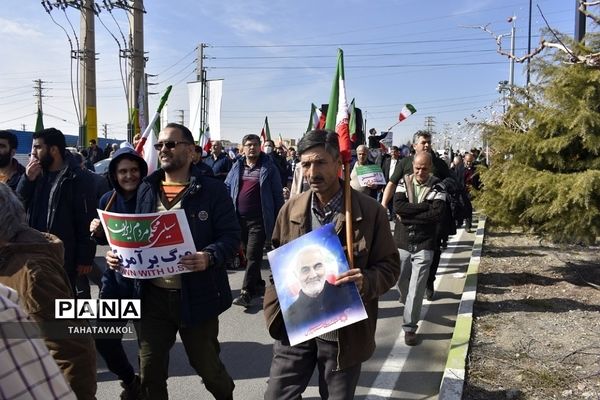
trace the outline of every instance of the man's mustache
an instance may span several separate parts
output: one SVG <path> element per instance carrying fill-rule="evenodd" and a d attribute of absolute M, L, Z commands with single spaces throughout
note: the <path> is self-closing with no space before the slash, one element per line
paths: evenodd
<path fill-rule="evenodd" d="M 324 180 L 322 176 L 313 176 L 309 181 L 310 184 L 322 183 Z"/>

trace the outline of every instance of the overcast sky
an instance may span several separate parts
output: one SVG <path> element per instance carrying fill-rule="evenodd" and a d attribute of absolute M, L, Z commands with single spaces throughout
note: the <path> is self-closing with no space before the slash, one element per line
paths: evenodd
<path fill-rule="evenodd" d="M 179 122 L 180 109 L 184 110 L 186 125 L 189 116 L 186 82 L 195 80 L 197 46 L 202 42 L 208 44 L 206 61 L 208 79 L 224 79 L 222 118 L 222 138 L 238 142 L 245 133 L 260 133 L 264 117 L 268 116 L 272 135 L 299 139 L 307 126 L 311 104 L 327 104 L 336 63 L 336 48 L 344 49 L 348 102 L 353 98 L 366 115 L 368 128 L 383 130 L 394 124 L 404 103 L 412 103 L 418 112 L 394 128 L 394 144 L 403 143 L 416 130 L 424 126 L 425 117 L 434 116 L 436 131 L 449 130 L 465 137 L 473 133 L 463 129 L 465 118 L 470 122 L 488 119 L 493 111 L 501 112 L 501 96 L 496 90 L 499 81 L 508 79 L 509 64 L 506 58 L 496 54 L 494 39 L 485 32 L 465 26 L 490 24 L 490 29 L 498 34 L 510 32 L 509 16 L 517 15 L 517 54 L 525 54 L 527 46 L 528 0 L 458 0 L 454 1 L 360 0 L 301 1 L 229 0 L 145 0 L 145 48 L 148 58 L 147 73 L 155 75 L 151 91 L 162 92 L 168 84 L 175 85 L 168 104 L 169 121 Z M 79 34 L 79 15 L 76 9 L 46 13 L 38 0 L 3 0 L 0 15 L 0 129 L 34 129 L 36 108 L 32 80 L 45 80 L 44 102 L 45 126 L 54 126 L 70 134 L 77 134 L 77 118 L 71 95 L 71 63 L 69 42 L 59 24 L 70 32 L 69 21 Z M 120 75 L 117 43 L 100 22 L 104 23 L 115 36 L 120 37 L 117 25 L 127 34 L 128 28 L 125 10 L 113 10 L 112 15 L 103 9 L 96 21 L 98 132 L 107 123 L 109 137 L 124 139 L 126 135 L 127 109 Z M 546 25 L 535 5 L 539 5 L 552 27 L 566 33 L 573 33 L 575 1 L 570 0 L 534 0 L 532 27 L 532 48 L 539 43 L 539 30 Z M 516 64 L 515 83 L 521 85 L 525 83 L 524 65 Z M 150 109 L 155 111 L 159 96 L 150 97 Z M 511 47 L 508 37 L 503 46 Z M 76 80 L 75 64 L 72 77 Z"/>

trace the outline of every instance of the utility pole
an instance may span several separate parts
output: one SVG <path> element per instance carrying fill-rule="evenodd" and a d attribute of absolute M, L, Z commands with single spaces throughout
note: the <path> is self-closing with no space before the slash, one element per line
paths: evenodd
<path fill-rule="evenodd" d="M 47 82 L 40 80 L 42 79 L 38 79 L 33 81 L 35 84 L 34 88 L 37 106 L 37 117 L 36 121 L 35 130 L 43 129 L 43 104 L 42 106 L 43 101 L 43 97 L 47 97 L 43 95 L 43 90 L 46 88 L 42 85 Z"/>
<path fill-rule="evenodd" d="M 179 115 L 179 122 L 181 125 L 185 125 L 184 114 L 185 111 L 182 109 L 178 109 L 180 110 L 175 110 Z"/>
<path fill-rule="evenodd" d="M 107 138 L 108 134 L 108 125 L 109 124 L 105 123 L 103 125 L 103 134 L 105 139 Z"/>
<path fill-rule="evenodd" d="M 94 0 L 84 0 L 81 9 L 80 32 L 83 44 L 83 49 L 78 56 L 80 64 L 80 84 L 82 88 L 80 95 L 80 118 L 81 124 L 79 128 L 79 145 L 84 146 L 92 139 L 97 139 L 97 121 L 96 98 L 96 77 L 95 64 L 96 56 L 95 49 Z"/>
<path fill-rule="evenodd" d="M 22 124 L 22 131 L 26 131 L 26 125 L 24 124 Z"/>
<path fill-rule="evenodd" d="M 579 0 L 575 0 L 576 5 L 575 20 L 575 41 L 582 43 L 586 32 L 586 17 L 584 13 L 579 10 L 580 2 Z M 584 9 L 587 7 L 583 4 Z"/>
<path fill-rule="evenodd" d="M 426 116 L 425 119 L 425 128 L 428 133 L 432 134 L 434 133 L 435 121 L 435 117 L 433 116 Z"/>
<path fill-rule="evenodd" d="M 204 43 L 200 43 L 198 47 L 197 66 L 196 71 L 197 77 L 197 81 L 201 81 L 201 89 L 200 112 L 200 131 L 203 135 L 206 129 L 208 112 L 207 107 L 207 87 L 206 70 L 203 63 L 204 57 L 204 48 L 208 46 Z"/>
<path fill-rule="evenodd" d="M 146 59 L 144 55 L 144 43 L 143 20 L 144 9 L 143 0 L 132 0 L 129 8 L 130 36 L 130 50 L 129 54 L 130 60 L 130 72 L 129 103 L 131 108 L 129 111 L 128 133 L 128 142 L 133 143 L 133 136 L 137 133 L 135 128 L 139 128 L 135 120 L 137 113 L 139 100 L 140 84 L 144 76 Z M 145 94 L 142 99 L 144 110 L 148 110 L 147 91 L 143 90 Z"/>

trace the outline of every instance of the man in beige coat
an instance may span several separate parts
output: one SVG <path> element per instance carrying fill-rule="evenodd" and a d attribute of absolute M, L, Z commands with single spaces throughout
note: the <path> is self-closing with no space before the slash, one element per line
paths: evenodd
<path fill-rule="evenodd" d="M 319 390 L 323 398 L 352 399 L 359 378 L 362 363 L 370 358 L 375 348 L 375 334 L 378 306 L 378 298 L 397 282 L 400 270 L 399 255 L 393 240 L 385 210 L 374 199 L 352 190 L 353 246 L 354 262 L 349 271 L 337 276 L 335 284 L 340 285 L 353 282 L 357 285 L 368 315 L 366 319 L 294 346 L 289 345 L 281 310 L 274 286 L 267 287 L 264 299 L 264 312 L 269 332 L 274 339 L 273 357 L 265 400 L 298 399 L 304 391 L 316 366 L 320 372 Z M 337 176 L 341 163 L 337 135 L 330 131 L 316 130 L 306 133 L 297 146 L 303 173 L 310 186 L 310 190 L 290 199 L 281 210 L 276 222 L 272 240 L 274 248 L 283 245 L 322 225 L 332 222 L 341 241 L 345 246 L 345 225 L 343 184 Z"/>
<path fill-rule="evenodd" d="M 94 343 L 91 336 L 68 337 L 66 326 L 83 326 L 84 322 L 73 320 L 56 321 L 54 313 L 55 299 L 74 298 L 63 264 L 63 244 L 56 236 L 38 231 L 28 227 L 24 210 L 21 203 L 8 186 L 0 183 L 0 283 L 14 289 L 19 294 L 21 305 L 31 318 L 40 324 L 42 338 L 78 400 L 88 400 L 95 399 L 96 387 L 96 360 Z"/>

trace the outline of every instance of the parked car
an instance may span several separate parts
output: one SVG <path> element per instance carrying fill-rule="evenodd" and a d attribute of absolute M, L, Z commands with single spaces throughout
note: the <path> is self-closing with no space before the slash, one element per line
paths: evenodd
<path fill-rule="evenodd" d="M 109 164 L 112 159 L 113 158 L 109 158 L 99 161 L 94 164 L 94 172 L 98 174 L 103 174 L 107 172 L 109 165 Z"/>

